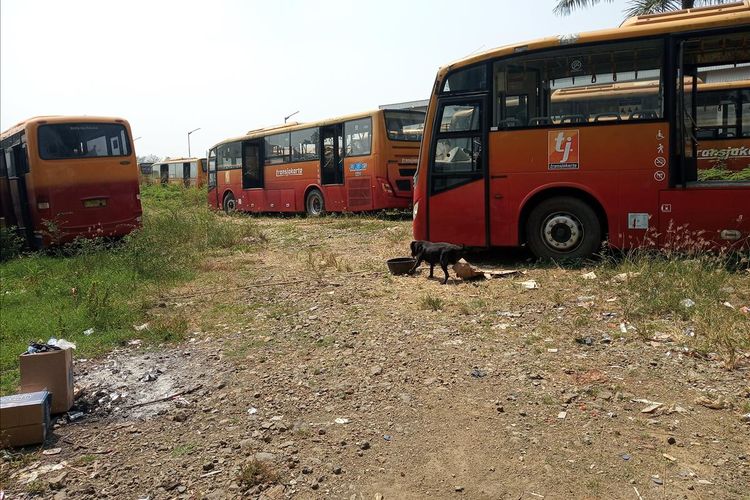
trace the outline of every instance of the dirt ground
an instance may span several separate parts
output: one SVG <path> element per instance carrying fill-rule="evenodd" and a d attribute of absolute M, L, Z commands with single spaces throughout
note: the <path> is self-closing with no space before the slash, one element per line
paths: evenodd
<path fill-rule="evenodd" d="M 496 266 L 523 270 L 523 275 L 473 282 L 429 280 L 425 270 L 415 276 L 393 277 L 384 272 L 384 260 L 408 252 L 410 222 L 330 217 L 321 219 L 256 218 L 269 240 L 255 252 L 206 259 L 203 278 L 155 300 L 153 315 L 187 316 L 191 329 L 184 344 L 155 347 L 130 345 L 100 360 L 76 360 L 76 384 L 84 417 L 59 425 L 47 446 L 3 462 L 0 477 L 8 498 L 264 498 L 324 498 L 365 499 L 426 498 L 534 499 L 545 498 L 750 498 L 750 425 L 742 420 L 750 393 L 750 367 L 743 361 L 731 372 L 718 361 L 685 356 L 676 342 L 645 342 L 624 324 L 616 286 L 603 286 L 602 278 L 584 279 L 590 270 L 532 266 L 522 258 L 494 260 Z M 539 285 L 533 290 L 521 285 L 531 279 Z"/>

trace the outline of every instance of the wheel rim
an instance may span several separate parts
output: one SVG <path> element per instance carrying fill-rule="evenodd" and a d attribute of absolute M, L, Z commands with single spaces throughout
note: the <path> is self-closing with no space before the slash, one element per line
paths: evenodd
<path fill-rule="evenodd" d="M 568 213 L 555 213 L 547 217 L 542 225 L 541 232 L 542 240 L 548 248 L 561 252 L 569 252 L 579 247 L 584 238 L 584 229 L 583 225 L 575 215 Z"/>
<path fill-rule="evenodd" d="M 319 215 L 322 211 L 322 199 L 316 194 L 312 194 L 308 202 L 308 207 L 311 214 Z"/>
<path fill-rule="evenodd" d="M 230 211 L 234 211 L 236 207 L 236 202 L 234 198 L 230 196 L 225 201 L 225 211 L 230 212 Z"/>

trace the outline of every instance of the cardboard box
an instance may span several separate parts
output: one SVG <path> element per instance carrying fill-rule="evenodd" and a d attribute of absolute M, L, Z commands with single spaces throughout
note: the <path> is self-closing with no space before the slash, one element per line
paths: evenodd
<path fill-rule="evenodd" d="M 50 425 L 51 395 L 47 390 L 35 392 L 11 395 L 0 398 L 0 446 L 23 446 L 43 443 L 46 439 L 48 429 Z"/>
<path fill-rule="evenodd" d="M 19 357 L 20 373 L 20 384 L 21 392 L 32 392 L 46 390 L 52 394 L 52 402 L 51 413 L 55 414 L 67 412 L 73 404 L 73 382 L 72 351 L 67 349 L 31 354 L 23 354 Z"/>

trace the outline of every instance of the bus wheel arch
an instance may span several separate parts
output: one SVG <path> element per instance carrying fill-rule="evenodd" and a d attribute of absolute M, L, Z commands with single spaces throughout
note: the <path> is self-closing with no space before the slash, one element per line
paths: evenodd
<path fill-rule="evenodd" d="M 222 208 L 226 213 L 230 213 L 236 211 L 236 198 L 231 190 L 227 190 L 222 197 Z"/>
<path fill-rule="evenodd" d="M 325 200 L 322 191 L 316 186 L 314 185 L 307 188 L 305 192 L 304 199 L 305 212 L 308 216 L 317 217 L 323 215 L 325 212 Z"/>
<path fill-rule="evenodd" d="M 534 194 L 524 205 L 519 216 L 519 242 L 528 246 L 535 255 L 543 258 L 574 259 L 585 258 L 596 252 L 607 235 L 609 226 L 607 214 L 602 204 L 592 194 L 580 189 L 564 187 L 547 189 Z M 561 239 L 551 235 L 552 229 L 561 234 Z"/>

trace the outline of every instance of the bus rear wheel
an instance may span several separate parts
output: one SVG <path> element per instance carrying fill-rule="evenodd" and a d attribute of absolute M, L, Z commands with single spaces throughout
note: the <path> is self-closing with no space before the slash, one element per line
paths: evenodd
<path fill-rule="evenodd" d="M 527 243 L 530 249 L 537 257 L 555 260 L 571 260 L 584 259 L 590 257 L 600 248 L 602 241 L 602 232 L 599 218 L 589 204 L 577 198 L 569 197 L 555 197 L 543 201 L 533 208 L 528 217 L 526 224 Z"/>
<path fill-rule="evenodd" d="M 323 196 L 321 192 L 317 189 L 312 189 L 308 194 L 305 202 L 306 212 L 308 216 L 317 217 L 322 216 L 325 212 L 325 204 Z"/>
<path fill-rule="evenodd" d="M 228 214 L 236 211 L 236 200 L 233 193 L 229 192 L 224 196 L 223 203 L 223 210 Z"/>

